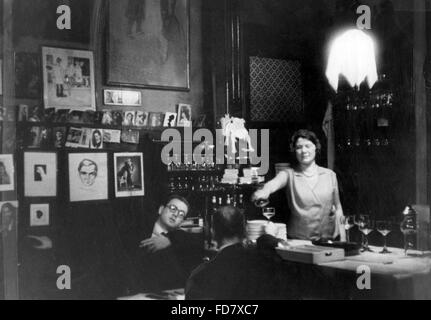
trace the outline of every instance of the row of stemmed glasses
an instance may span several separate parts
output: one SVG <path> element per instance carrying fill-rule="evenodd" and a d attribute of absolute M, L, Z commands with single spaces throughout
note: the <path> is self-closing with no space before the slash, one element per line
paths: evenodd
<path fill-rule="evenodd" d="M 387 247 L 386 236 L 392 231 L 393 223 L 392 219 L 383 220 L 379 220 L 375 221 L 371 219 L 369 215 L 348 215 L 343 217 L 341 222 L 344 226 L 346 231 L 346 238 L 347 242 L 350 242 L 350 229 L 357 225 L 362 234 L 362 245 L 361 252 L 367 251 L 372 252 L 374 251 L 369 247 L 368 242 L 368 235 L 375 229 L 383 236 L 384 240 L 384 248 L 379 252 L 383 254 L 390 253 Z"/>

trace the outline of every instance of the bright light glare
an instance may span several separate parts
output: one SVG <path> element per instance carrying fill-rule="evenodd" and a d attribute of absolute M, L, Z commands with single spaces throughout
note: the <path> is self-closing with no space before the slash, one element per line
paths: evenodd
<path fill-rule="evenodd" d="M 337 91 L 338 87 L 339 75 L 344 75 L 351 86 L 359 86 L 367 78 L 368 85 L 371 89 L 378 78 L 377 73 L 375 52 L 375 48 L 373 39 L 362 31 L 357 29 L 353 29 L 345 32 L 334 40 L 331 46 L 329 56 L 326 72 L 326 76 L 331 86 Z"/>

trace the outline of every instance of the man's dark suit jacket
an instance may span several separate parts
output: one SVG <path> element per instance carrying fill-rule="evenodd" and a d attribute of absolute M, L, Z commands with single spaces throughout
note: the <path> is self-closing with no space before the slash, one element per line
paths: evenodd
<path fill-rule="evenodd" d="M 203 235 L 188 233 L 182 230 L 175 230 L 164 235 L 169 238 L 172 246 L 153 253 L 148 252 L 142 248 L 137 248 L 136 255 L 136 265 L 139 270 L 141 281 L 141 291 L 158 291 L 176 288 L 184 288 L 187 279 L 191 273 L 191 271 L 201 263 L 204 253 L 204 248 Z M 140 241 L 151 237 L 153 228 L 155 222 L 147 224 Z M 139 242 L 135 245 L 138 247 Z"/>
<path fill-rule="evenodd" d="M 220 300 L 242 300 L 265 299 L 278 299 L 277 282 L 280 281 L 279 273 L 277 269 L 278 265 L 271 259 L 269 259 L 255 248 L 246 248 L 241 244 L 235 244 L 222 249 L 213 260 L 204 263 L 194 270 L 187 282 L 186 289 L 186 299 L 198 300 L 203 299 L 209 300 L 213 299 Z"/>

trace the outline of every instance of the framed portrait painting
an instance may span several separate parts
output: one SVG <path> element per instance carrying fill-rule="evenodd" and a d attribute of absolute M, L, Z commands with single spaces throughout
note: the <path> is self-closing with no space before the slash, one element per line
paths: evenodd
<path fill-rule="evenodd" d="M 70 153 L 68 161 L 69 167 L 69 185 L 70 201 L 73 202 L 79 201 L 100 200 L 108 199 L 108 182 L 107 159 L 107 153 Z"/>
<path fill-rule="evenodd" d="M 94 61 L 92 51 L 47 47 L 42 47 L 43 92 L 45 108 L 65 108 L 77 110 L 95 110 L 95 100 Z"/>
<path fill-rule="evenodd" d="M 107 49 L 108 57 L 107 83 L 113 85 L 124 85 L 160 89 L 187 91 L 190 89 L 190 66 L 189 61 L 190 57 L 189 30 L 189 0 L 109 0 L 109 33 Z"/>
<path fill-rule="evenodd" d="M 144 178 L 143 157 L 142 153 L 115 153 L 114 156 L 115 182 L 115 193 L 116 197 L 121 197 L 142 196 L 145 194 L 144 189 Z"/>
<path fill-rule="evenodd" d="M 24 195 L 27 197 L 55 197 L 57 194 L 57 154 L 53 152 L 24 152 Z"/>

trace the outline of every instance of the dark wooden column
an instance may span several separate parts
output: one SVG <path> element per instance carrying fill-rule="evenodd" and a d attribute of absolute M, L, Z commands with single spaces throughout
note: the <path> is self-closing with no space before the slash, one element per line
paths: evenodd
<path fill-rule="evenodd" d="M 424 0 L 414 0 L 414 26 L 413 75 L 414 77 L 413 82 L 414 90 L 415 112 L 416 144 L 416 204 L 427 204 L 427 181 L 428 177 L 427 158 L 427 114 L 426 110 L 427 104 L 424 73 L 423 69 L 425 61 L 427 45 L 426 30 L 426 4 Z"/>
<path fill-rule="evenodd" d="M 3 82 L 3 106 L 9 109 L 15 108 L 14 91 L 15 76 L 13 66 L 13 32 L 12 28 L 13 24 L 13 0 L 3 0 Z M 3 249 L 3 258 L 4 266 L 3 270 L 4 276 L 4 296 L 6 300 L 19 299 L 18 280 L 18 259 L 17 232 L 16 226 L 11 233 L 7 235 L 2 233 Z M 5 139 L 13 139 L 13 137 L 4 136 L 6 132 L 14 135 L 15 129 L 11 130 L 5 126 L 16 126 L 13 122 L 3 121 L 3 130 L 2 153 L 13 153 L 15 150 L 9 150 L 4 148 L 4 143 Z M 8 200 L 2 196 L 2 201 Z"/>

